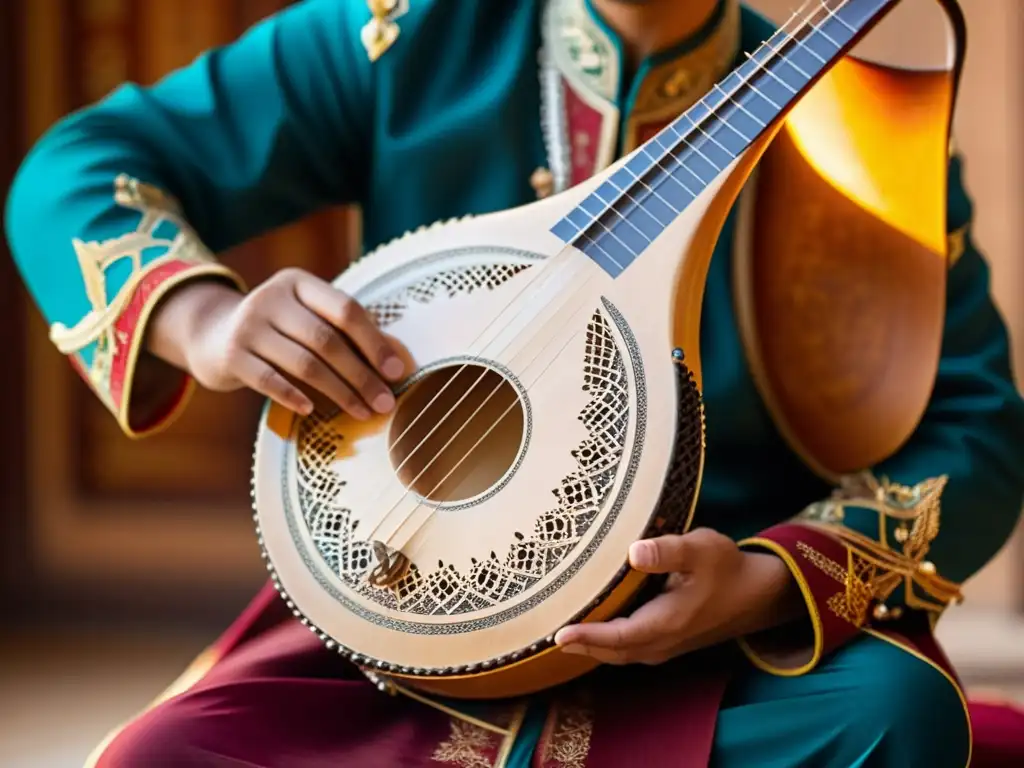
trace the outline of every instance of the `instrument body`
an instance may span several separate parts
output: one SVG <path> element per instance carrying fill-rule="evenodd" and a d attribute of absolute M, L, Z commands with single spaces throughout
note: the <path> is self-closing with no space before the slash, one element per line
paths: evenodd
<path fill-rule="evenodd" d="M 933 50 L 900 66 L 848 57 L 837 63 L 795 107 L 758 165 L 740 200 L 733 275 L 735 304 L 747 360 L 761 396 L 790 446 L 812 470 L 829 481 L 874 466 L 896 452 L 914 432 L 930 399 L 941 350 L 949 257 L 947 197 L 951 123 L 964 52 L 962 18 L 952 15 L 949 51 Z"/>
<path fill-rule="evenodd" d="M 703 452 L 703 423 L 696 366 L 700 295 L 713 240 L 711 215 L 726 213 L 717 187 L 672 226 L 678 231 L 644 254 L 644 266 L 613 279 L 580 252 L 566 249 L 548 230 L 588 188 L 601 182 L 601 177 L 568 193 L 518 209 L 427 228 L 387 245 L 341 275 L 335 283 L 369 309 L 419 373 L 403 386 L 395 415 L 360 423 L 345 417 L 301 419 L 270 404 L 257 441 L 254 493 L 261 538 L 278 577 L 290 595 L 304 594 L 301 613 L 322 632 L 368 660 L 390 659 L 386 672 L 400 678 L 405 670 L 432 670 L 417 687 L 453 695 L 500 697 L 528 692 L 578 675 L 595 665 L 592 661 L 562 654 L 551 646 L 554 633 L 569 621 L 607 619 L 620 612 L 642 585 L 643 576 L 624 567 L 624 554 L 633 540 L 686 528 L 695 503 Z M 423 403 L 416 391 L 438 370 L 456 371 L 448 391 L 420 420 L 425 424 L 444 399 L 444 414 L 469 390 L 452 421 L 467 428 L 449 445 L 452 432 L 428 437 L 423 457 L 445 456 L 421 493 L 409 493 L 395 467 L 403 464 L 387 443 L 414 418 L 402 405 Z M 481 408 L 471 389 L 484 370 L 501 373 L 520 404 L 473 467 L 443 503 L 421 501 L 480 437 L 505 408 Z M 357 535 L 371 528 L 391 548 L 411 555 L 415 571 L 396 586 L 402 596 L 364 584 L 372 563 L 371 546 Z M 493 374 L 474 390 L 484 399 L 495 387 Z M 690 297 L 688 313 L 675 314 L 681 296 Z M 680 241 L 695 255 L 680 260 Z"/>
<path fill-rule="evenodd" d="M 413 376 L 399 387 L 396 413 L 360 423 L 339 414 L 302 418 L 269 404 L 257 436 L 253 479 L 255 518 L 273 579 L 296 616 L 328 644 L 371 672 L 429 693 L 464 698 L 504 698 L 544 689 L 583 675 L 598 662 L 562 653 L 552 644 L 556 631 L 570 622 L 607 620 L 630 608 L 646 578 L 628 567 L 625 553 L 635 539 L 688 529 L 696 502 L 704 453 L 699 337 L 701 303 L 708 264 L 723 223 L 741 188 L 782 124 L 781 115 L 736 153 L 624 268 L 612 269 L 587 244 L 585 226 L 569 244 L 559 229 L 631 168 L 651 142 L 589 181 L 526 207 L 427 227 L 382 247 L 339 276 L 335 284 L 365 305 L 401 349 Z M 885 12 L 887 0 L 847 0 Z"/>

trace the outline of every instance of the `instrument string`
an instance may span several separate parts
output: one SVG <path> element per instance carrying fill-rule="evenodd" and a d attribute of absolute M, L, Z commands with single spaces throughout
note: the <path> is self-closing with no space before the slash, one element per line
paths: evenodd
<path fill-rule="evenodd" d="M 510 308 L 536 283 L 541 282 L 540 289 L 555 282 L 554 275 L 575 269 L 575 265 L 568 259 L 563 259 L 556 265 L 558 257 L 571 252 L 568 247 L 543 265 L 532 279 L 525 281 L 520 290 L 498 315 L 493 318 L 469 345 L 470 352 L 481 341 L 491 327 L 495 326 Z M 399 464 L 394 471 L 398 474 L 416 454 L 427 440 L 434 434 L 490 371 L 486 366 L 476 379 L 442 418 L 430 430 Z M 442 395 L 471 364 L 467 362 L 462 364 L 443 386 L 436 392 L 388 447 L 389 454 L 429 410 Z M 366 538 L 370 541 L 393 510 L 393 506 L 375 525 Z M 367 505 L 372 507 L 388 489 L 388 485 L 383 487 Z M 413 485 L 420 479 L 421 473 L 408 484 Z M 482 355 L 488 344 L 484 344 L 478 355 Z M 489 397 L 479 406 L 486 405 Z M 404 497 L 395 504 L 402 503 Z M 500 388 L 500 384 L 492 394 Z"/>
<path fill-rule="evenodd" d="M 627 194 L 627 197 L 633 202 L 639 204 L 653 196 L 655 196 L 659 199 L 665 204 L 669 206 L 670 209 L 675 210 L 662 196 L 657 193 L 657 188 L 666 183 L 665 179 L 660 182 L 656 182 L 653 187 L 649 186 L 645 183 L 641 181 L 641 185 L 642 184 L 648 192 L 641 197 L 639 202 Z M 435 455 L 427 465 L 423 469 L 419 474 L 415 480 L 414 478 L 413 484 L 427 471 L 440 456 L 452 441 L 453 440 L 449 440 Z M 392 534 L 386 538 L 390 539 L 400 531 L 405 524 L 415 513 L 419 508 L 421 504 L 413 508 L 403 519 L 394 530 Z M 468 455 L 462 458 L 456 464 L 439 482 L 432 491 L 428 492 L 427 496 L 429 496 L 448 479 L 458 466 L 461 465 L 468 456 Z M 486 436 L 486 435 L 490 433 L 497 425 L 511 410 L 515 405 L 517 401 L 513 401 L 512 405 L 507 408 L 505 412 L 500 416 L 498 418 L 497 423 L 490 428 L 480 439 L 474 447 L 470 449 L 470 453 Z M 780 27 L 780 31 L 785 30 L 786 26 L 787 26 L 791 23 L 793 19 L 799 16 L 803 13 L 810 1 L 811 0 L 805 0 L 804 4 L 787 20 L 787 22 Z M 474 412 L 468 419 L 471 419 L 481 410 L 483 405 L 487 403 L 494 394 L 499 391 L 503 383 L 500 382 L 488 395 L 478 408 Z M 374 532 L 383 524 L 393 511 L 404 499 L 409 493 L 407 490 L 398 501 L 384 516 L 379 522 L 377 526 L 375 527 Z M 812 18 L 808 19 L 802 19 L 802 21 L 807 22 L 801 28 L 794 31 L 798 33 L 802 29 L 812 26 L 817 29 L 819 27 L 815 23 L 812 14 Z M 769 45 L 763 44 L 762 43 L 762 47 L 768 47 L 772 52 L 770 56 L 766 57 L 765 61 L 770 60 L 772 56 L 779 55 L 779 51 L 776 50 Z M 610 258 L 614 261 L 614 260 L 599 244 L 588 237 L 587 239 L 594 243 L 594 245 L 600 249 Z M 458 404 L 458 403 L 442 418 L 442 422 L 454 411 Z M 477 380 L 470 389 L 476 386 L 486 373 L 486 371 L 479 376 Z M 603 223 L 599 222 L 600 226 L 607 231 L 614 237 L 614 233 L 609 230 Z M 734 89 L 733 93 L 745 84 L 750 84 L 745 80 Z M 795 40 L 798 45 L 803 45 L 802 41 L 798 40 L 794 37 L 792 37 L 792 33 L 786 33 L 791 35 L 791 39 Z M 420 449 L 426 438 L 418 445 L 414 448 L 414 452 Z M 528 365 L 532 363 L 539 355 L 541 351 L 538 351 Z M 670 158 L 677 163 L 681 165 L 680 161 L 675 157 L 670 155 Z M 827 9 L 827 5 L 826 7 L 830 16 L 835 11 L 831 9 Z M 757 91 L 756 87 L 751 84 L 751 86 L 758 94 L 761 91 Z M 664 158 L 661 158 L 656 161 L 659 165 Z M 816 12 L 821 10 L 823 6 L 819 6 L 815 11 Z M 731 92 L 729 96 L 734 102 L 735 100 Z M 690 147 L 694 145 L 689 145 L 684 136 L 683 142 L 688 144 Z M 451 380 L 448 382 L 449 384 L 455 379 L 454 375 Z M 845 4 L 846 0 L 843 0 L 843 3 L 838 7 L 842 8 L 842 4 Z M 713 167 L 720 171 L 713 163 L 711 163 Z M 580 292 L 573 291 L 574 294 L 579 295 Z M 763 62 L 757 62 L 762 66 L 763 66 Z M 614 212 L 621 217 L 618 211 Z M 527 388 L 528 388 L 533 385 L 528 385 Z M 570 340 L 576 336 L 574 335 Z M 462 429 L 458 432 L 461 433 Z M 729 128 L 732 128 L 731 124 Z M 589 279 L 593 279 L 593 275 L 592 277 Z M 631 224 L 633 222 L 628 222 Z M 513 338 L 513 343 L 515 340 Z M 466 426 L 464 424 L 463 428 Z M 415 535 L 415 532 L 412 533 Z M 809 48 L 806 50 L 810 50 Z M 707 136 L 706 132 L 704 132 Z M 708 162 L 710 163 L 710 159 Z M 627 221 L 627 219 L 623 219 Z M 431 433 L 432 435 L 433 429 Z"/>
<path fill-rule="evenodd" d="M 803 17 L 805 10 L 815 0 L 805 0 L 801 7 L 795 11 L 778 30 L 788 36 L 784 43 L 792 41 L 806 50 L 812 50 L 795 36 L 809 27 L 819 30 L 819 26 L 814 19 L 814 15 L 823 10 L 827 11 L 828 16 L 832 16 L 845 5 L 848 0 L 842 0 L 836 8 L 831 8 L 827 0 L 818 0 L 817 6 L 812 13 L 810 18 Z M 411 482 L 407 484 L 407 488 L 398 500 L 380 519 L 367 538 L 371 539 L 390 516 L 412 491 L 408 486 L 413 486 L 423 475 L 440 457 L 447 448 L 483 407 L 504 385 L 504 381 L 500 381 L 491 391 L 454 435 L 441 447 Z M 489 435 L 512 410 L 518 403 L 517 397 L 483 434 L 437 483 L 425 496 L 432 496 L 470 456 L 484 439 Z M 691 191 L 668 172 L 665 179 L 655 182 L 652 187 L 641 179 L 637 179 L 646 191 L 636 199 L 627 192 L 623 195 L 636 205 L 641 206 L 646 200 L 655 197 L 677 214 L 682 212 L 675 209 L 657 190 L 671 178 L 681 184 L 685 190 Z M 414 447 L 412 451 L 403 461 L 401 467 L 419 450 L 442 423 L 449 418 L 461 403 L 485 376 L 487 372 L 486 368 L 455 405 L 451 407 L 430 432 Z M 770 54 L 760 61 L 754 60 L 757 65 L 779 80 L 765 65 L 774 58 L 781 55 L 781 52 L 771 45 L 771 40 L 763 42 L 754 54 L 747 54 L 751 58 L 764 48 L 769 50 Z M 752 75 L 741 78 L 740 83 L 727 94 L 728 99 L 742 109 L 742 103 L 735 98 L 735 93 L 744 86 L 748 86 L 771 103 L 770 99 L 765 96 L 750 82 Z M 390 546 L 389 541 L 395 537 L 418 510 L 424 506 L 423 502 L 419 502 L 402 519 L 389 535 L 384 539 L 384 543 Z M 690 171 L 673 153 L 674 147 L 670 147 L 661 157 L 654 158 L 656 166 L 668 171 L 661 163 L 667 158 Z M 470 364 L 466 363 L 449 380 L 416 417 L 418 419 L 440 395 L 458 376 Z M 698 121 L 690 121 L 707 139 L 715 139 L 704 130 L 701 124 L 714 114 L 712 110 Z M 535 380 L 526 386 L 527 390 L 537 382 L 558 357 L 557 353 L 538 374 Z M 592 238 L 581 232 L 582 237 L 586 238 L 598 248 L 614 263 L 621 268 L 613 257 Z M 531 281 L 517 294 L 517 298 L 525 293 L 526 289 L 542 277 L 546 277 L 548 282 L 554 279 L 546 270 L 544 274 L 540 274 L 537 279 Z M 605 214 L 601 213 L 594 217 L 592 223 L 596 223 L 610 235 L 618 240 L 614 233 L 599 219 Z M 432 513 L 405 538 L 407 544 L 431 517 Z M 802 22 L 801 26 L 791 32 L 786 31 L 786 27 L 797 17 Z M 536 360 L 548 345 L 544 345 L 526 364 L 526 370 Z M 612 205 L 609 209 L 636 229 L 635 225 L 626 218 Z M 692 148 L 699 153 L 699 149 L 688 140 L 684 134 L 680 143 Z M 563 344 L 563 349 L 583 332 L 579 331 L 570 336 L 568 340 Z M 712 163 L 703 153 L 699 154 L 718 172 L 722 170 Z M 749 137 L 744 136 L 726 121 L 721 121 L 748 141 Z M 573 291 L 568 298 L 570 302 L 573 296 L 579 297 L 584 291 Z M 514 338 L 500 351 L 504 351 L 518 339 Z M 585 280 L 584 285 L 595 279 L 597 275 L 592 275 Z M 564 301 L 559 310 L 570 308 Z M 571 307 L 575 315 L 579 310 L 579 306 Z M 726 104 L 726 99 L 715 108 L 719 109 Z M 406 427 L 399 439 L 407 433 L 410 427 Z M 825 36 L 831 42 L 839 49 L 839 44 Z M 493 327 L 497 318 L 486 327 Z M 721 87 L 716 85 L 719 91 L 725 93 Z M 780 79 L 791 91 L 796 92 Z M 546 328 L 551 322 L 543 324 Z M 644 236 L 649 244 L 650 239 Z M 487 343 L 484 350 L 491 344 Z M 820 56 L 814 54 L 820 61 Z M 483 337 L 482 332 L 478 339 Z M 560 313 L 556 310 L 556 316 Z"/>
<path fill-rule="evenodd" d="M 515 405 L 517 401 L 513 401 L 513 403 L 499 416 L 497 420 L 478 440 L 470 449 L 470 454 L 477 447 L 481 441 L 487 437 L 490 433 L 500 422 L 512 409 Z M 469 453 L 461 458 L 438 483 L 432 491 L 427 494 L 428 496 L 433 494 L 432 493 L 437 490 L 435 489 L 444 483 L 453 473 L 469 456 Z M 449 440 L 437 453 L 424 469 L 417 477 L 417 478 L 421 477 L 424 472 L 432 465 L 447 448 L 451 444 L 452 440 Z M 389 539 L 399 532 L 405 524 L 415 513 L 418 509 L 420 505 L 415 506 L 410 512 L 399 524 L 397 528 L 394 531 L 392 535 L 388 537 Z M 488 394 L 481 406 L 477 408 L 474 412 L 469 418 L 470 420 L 481 410 L 483 405 L 487 403 L 496 392 L 501 388 L 502 384 L 500 382 L 499 385 Z M 657 187 L 661 185 L 656 183 L 653 188 L 649 187 L 645 184 L 644 186 L 649 190 L 649 193 L 645 195 L 643 199 L 649 198 L 653 195 L 655 195 L 664 202 L 668 204 L 661 196 L 657 194 Z M 803 11 L 804 8 L 806 8 L 807 3 L 805 2 L 803 7 L 794 14 L 794 17 Z M 715 138 L 701 129 L 704 134 L 710 139 L 714 139 Z M 813 18 L 809 20 L 811 25 L 817 28 Z M 390 510 L 381 521 L 382 523 L 390 514 Z M 474 387 L 482 378 L 482 374 L 475 383 L 474 381 Z M 607 229 L 602 222 L 601 227 L 607 230 Z M 595 242 L 595 245 L 599 248 L 602 246 Z M 774 55 L 779 52 L 772 49 Z M 742 107 L 742 103 L 738 103 L 738 106 Z M 671 158 L 677 162 L 680 162 L 675 158 Z M 801 46 L 803 42 L 797 41 Z M 608 253 L 602 249 L 601 249 L 603 253 Z M 534 356 L 534 360 L 539 354 Z M 460 429 L 458 433 L 461 433 L 462 429 Z M 575 335 L 569 339 L 575 338 L 575 337 Z M 404 498 L 406 494 L 403 494 L 403 500 Z M 792 16 L 791 18 L 787 23 L 792 20 Z M 783 25 L 783 29 L 784 29 L 786 25 Z M 415 531 L 414 531 L 412 535 L 415 535 Z M 401 498 L 398 503 L 401 503 Z M 609 233 L 612 234 L 614 237 L 614 233 Z M 714 166 L 713 162 L 712 164 L 713 168 Z M 570 342 L 566 342 L 567 345 Z M 821 61 L 820 57 L 816 57 L 820 59 Z M 533 362 L 531 359 L 531 364 Z M 419 447 L 417 445 L 417 450 Z M 756 91 L 756 88 L 753 89 Z M 710 160 L 707 161 L 710 163 Z M 660 159 L 658 162 L 660 163 Z M 730 96 L 731 99 L 731 93 Z"/>

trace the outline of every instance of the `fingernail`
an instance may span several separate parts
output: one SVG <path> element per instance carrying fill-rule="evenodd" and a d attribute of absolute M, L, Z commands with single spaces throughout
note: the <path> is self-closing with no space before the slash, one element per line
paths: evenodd
<path fill-rule="evenodd" d="M 654 545 L 649 542 L 635 542 L 632 546 L 630 554 L 630 560 L 635 567 L 648 567 L 653 565 L 655 560 Z"/>
<path fill-rule="evenodd" d="M 310 401 L 306 401 L 298 404 L 298 410 L 301 415 L 306 416 L 311 415 L 314 409 L 314 405 Z"/>
<path fill-rule="evenodd" d="M 403 375 L 405 367 L 401 361 L 401 360 L 396 357 L 390 357 L 382 364 L 382 371 L 385 376 L 391 379 L 398 379 Z"/>
<path fill-rule="evenodd" d="M 390 392 L 386 392 L 379 395 L 373 400 L 372 405 L 373 409 L 379 413 L 388 413 L 395 406 L 395 398 Z"/>
<path fill-rule="evenodd" d="M 554 638 L 554 642 L 558 645 L 566 645 L 571 643 L 573 631 L 570 624 L 570 627 L 565 627 L 556 632 Z"/>

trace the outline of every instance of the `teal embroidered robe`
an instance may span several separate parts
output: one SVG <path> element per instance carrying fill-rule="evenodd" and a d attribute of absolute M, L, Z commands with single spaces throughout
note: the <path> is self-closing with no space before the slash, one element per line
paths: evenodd
<path fill-rule="evenodd" d="M 400 35 L 388 51 L 371 64 L 359 40 L 369 16 L 364 4 L 339 0 L 307 0 L 255 27 L 232 45 L 213 50 L 150 88 L 129 84 L 53 126 L 27 156 L 7 200 L 6 225 L 12 252 L 53 339 L 129 435 L 143 436 L 173 417 L 188 385 L 187 376 L 153 419 L 135 419 L 132 384 L 147 320 L 162 295 L 185 280 L 217 278 L 238 281 L 215 254 L 327 206 L 357 202 L 363 210 L 365 249 L 437 220 L 506 208 L 535 199 L 531 176 L 538 167 L 549 168 L 555 189 L 585 177 L 650 135 L 651 125 L 672 116 L 674 97 L 711 84 L 691 81 L 679 63 L 692 55 L 708 66 L 724 53 L 689 41 L 644 62 L 635 74 L 625 73 L 620 44 L 585 0 L 554 0 L 556 17 L 548 37 L 537 4 L 505 0 L 479 4 L 418 0 L 399 21 Z M 912 440 L 874 470 L 910 487 L 938 475 L 947 476 L 940 533 L 932 543 L 929 559 L 944 577 L 959 583 L 980 569 L 1004 543 L 1019 517 L 1024 490 L 1024 407 L 1011 373 L 1006 329 L 989 293 L 989 271 L 972 238 L 973 207 L 963 185 L 961 158 L 951 158 L 948 218 L 953 254 L 941 361 L 931 402 Z M 785 668 L 746 647 L 753 661 L 777 676 L 803 675 L 878 619 L 871 616 L 839 617 L 828 603 L 846 589 L 848 548 L 841 539 L 792 518 L 831 490 L 788 449 L 754 386 L 739 339 L 731 289 L 732 216 L 711 261 L 701 333 L 709 448 L 696 521 L 785 556 L 804 589 L 815 637 L 804 662 Z M 743 9 L 738 45 L 751 51 L 772 32 L 765 20 Z M 878 517 L 853 511 L 844 521 L 828 520 L 878 539 Z M 827 565 L 799 554 L 810 549 L 822 554 Z"/>

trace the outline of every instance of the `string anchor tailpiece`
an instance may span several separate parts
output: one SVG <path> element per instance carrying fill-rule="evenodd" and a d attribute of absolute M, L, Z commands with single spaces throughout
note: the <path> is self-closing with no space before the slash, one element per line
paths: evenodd
<path fill-rule="evenodd" d="M 372 586 L 380 588 L 389 588 L 404 578 L 409 569 L 410 559 L 400 552 L 391 550 L 382 541 L 374 540 L 371 545 L 378 564 L 367 576 L 368 581 Z"/>

